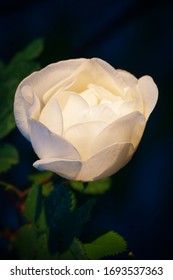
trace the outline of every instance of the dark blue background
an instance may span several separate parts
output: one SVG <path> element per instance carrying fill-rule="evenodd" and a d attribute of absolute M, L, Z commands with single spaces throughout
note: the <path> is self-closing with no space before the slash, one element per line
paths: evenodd
<path fill-rule="evenodd" d="M 0 0 L 0 57 L 6 64 L 15 53 L 23 48 L 35 38 L 45 37 L 45 48 L 40 59 L 42 66 L 64 59 L 82 57 L 99 57 L 107 61 L 116 68 L 126 69 L 137 77 L 147 74 L 153 77 L 159 89 L 159 100 L 155 109 L 150 118 L 145 132 L 139 147 L 131 162 L 123 169 L 113 176 L 113 187 L 107 194 L 100 198 L 90 222 L 83 233 L 83 238 L 92 231 L 114 230 L 120 233 L 128 242 L 129 247 L 127 252 L 117 257 L 127 259 L 128 252 L 132 251 L 135 259 L 173 259 L 173 218 L 173 191 L 172 186 L 173 132 L 172 128 L 173 114 L 173 85 L 172 81 L 173 49 L 173 19 L 172 14 L 173 6 L 171 1 L 127 0 L 78 1 L 74 0 L 68 1 L 55 1 L 51 0 L 40 1 Z M 15 130 L 6 140 L 14 142 L 21 154 L 22 170 L 17 166 L 12 169 L 9 180 L 17 182 L 20 189 L 24 189 L 26 185 L 26 179 L 28 172 L 33 171 L 32 163 L 36 157 L 27 141 Z M 16 214 L 8 199 L 3 198 L 7 195 L 0 189 L 0 210 L 2 215 L 1 222 L 1 227 L 9 227 L 15 230 L 20 223 Z"/>

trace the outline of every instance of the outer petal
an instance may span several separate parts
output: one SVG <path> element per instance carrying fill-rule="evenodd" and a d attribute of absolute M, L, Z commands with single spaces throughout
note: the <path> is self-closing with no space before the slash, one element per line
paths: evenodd
<path fill-rule="evenodd" d="M 130 95 L 134 95 L 136 96 L 132 99 L 128 101 L 122 103 L 119 107 L 119 115 L 122 116 L 126 115 L 127 114 L 131 113 L 135 111 L 138 111 L 142 113 L 143 115 L 144 113 L 144 109 L 143 98 L 141 94 L 141 92 L 139 92 L 136 90 L 135 89 L 133 94 Z M 130 94 L 130 91 L 129 92 Z M 131 92 L 132 94 L 132 91 Z"/>
<path fill-rule="evenodd" d="M 81 168 L 82 163 L 79 161 L 64 159 L 52 158 L 48 158 L 50 159 L 44 159 L 36 161 L 33 165 L 36 168 L 40 170 L 48 170 L 57 173 L 58 175 L 68 179 L 75 179 Z"/>
<path fill-rule="evenodd" d="M 123 80 L 126 84 L 127 85 L 130 87 L 134 87 L 137 83 L 138 81 L 136 77 L 130 73 L 124 70 L 120 69 L 118 69 L 117 72 L 120 76 L 121 74 L 121 76 Z"/>
<path fill-rule="evenodd" d="M 84 123 L 77 125 L 74 126 L 70 128 L 65 132 L 64 137 L 70 142 L 74 145 L 79 152 L 83 161 L 89 158 L 91 150 L 92 144 L 96 137 L 100 132 L 102 130 L 103 130 L 106 125 L 106 123 L 104 122 L 87 122 L 89 123 Z"/>
<path fill-rule="evenodd" d="M 18 88 L 16 95 L 15 94 L 14 107 L 14 114 L 17 126 L 23 135 L 29 140 L 30 140 L 30 132 L 28 123 L 28 119 L 31 118 L 38 119 L 40 112 L 40 102 L 38 98 L 32 88 L 28 86 L 25 86 L 20 89 L 20 91 Z"/>
<path fill-rule="evenodd" d="M 99 59 L 95 58 L 91 59 L 83 59 L 84 64 L 83 62 L 81 65 L 68 80 L 68 81 L 73 80 L 73 81 L 72 85 L 68 88 L 69 91 L 73 91 L 80 94 L 81 92 L 85 91 L 89 84 L 97 84 L 97 85 L 102 87 L 116 95 L 125 97 L 126 93 L 123 89 L 127 86 L 126 84 L 119 73 L 112 67 L 107 63 Z M 107 67 L 103 67 L 103 65 L 107 65 Z"/>
<path fill-rule="evenodd" d="M 23 86 L 29 86 L 33 88 L 39 99 L 42 99 L 43 94 L 47 91 L 49 91 L 56 86 L 56 90 L 52 93 L 54 94 L 56 91 L 58 89 L 64 85 L 68 84 L 71 79 L 70 80 L 71 75 L 74 77 L 77 70 L 82 64 L 86 62 L 87 59 L 81 59 L 83 58 L 79 59 L 73 59 L 62 61 L 55 63 L 49 65 L 41 70 L 40 71 L 34 72 L 23 80 L 19 85 L 16 94 L 19 95 L 21 94 L 20 91 Z"/>
<path fill-rule="evenodd" d="M 136 111 L 117 120 L 112 123 L 108 126 L 102 131 L 98 134 L 92 146 L 92 155 L 103 149 L 103 148 L 111 145 L 117 143 L 121 142 L 132 143 L 134 147 L 135 150 L 142 136 L 146 123 L 145 117 L 139 112 Z"/>
<path fill-rule="evenodd" d="M 45 125 L 51 131 L 56 134 L 62 135 L 63 129 L 63 123 L 62 114 L 60 108 L 56 99 L 53 98 L 49 100 L 49 101 L 42 110 L 39 119 L 39 121 Z"/>
<path fill-rule="evenodd" d="M 80 156 L 74 146 L 62 137 L 53 133 L 41 123 L 32 119 L 30 121 L 30 130 L 31 142 L 34 149 L 39 158 L 43 158 L 45 159 L 52 158 L 56 158 L 76 160 L 80 160 Z"/>
<path fill-rule="evenodd" d="M 96 154 L 87 161 L 84 162 L 81 170 L 77 177 L 77 180 L 86 181 L 93 181 L 98 180 L 105 177 L 110 176 L 115 173 L 127 163 L 131 158 L 134 152 L 134 149 L 132 144 L 128 143 L 116 143 L 102 150 L 98 153 Z"/>
<path fill-rule="evenodd" d="M 135 86 L 133 85 L 137 84 L 137 79 L 133 75 L 126 71 L 118 69 L 118 70 L 113 68 L 110 64 L 103 60 L 98 58 L 93 58 L 92 60 L 99 65 L 106 74 L 105 73 L 105 78 L 106 82 L 105 87 L 108 91 L 109 90 L 116 95 L 122 96 L 125 98 L 127 98 L 127 93 L 130 87 Z M 108 84 L 107 81 L 111 82 L 111 89 Z M 109 76 L 109 80 L 106 79 L 106 76 Z"/>
<path fill-rule="evenodd" d="M 149 76 L 144 76 L 140 78 L 138 82 L 139 83 L 139 87 L 142 92 L 144 105 L 145 116 L 148 120 L 148 118 L 150 114 L 153 110 L 157 102 L 158 96 L 158 89 L 152 78 Z"/>

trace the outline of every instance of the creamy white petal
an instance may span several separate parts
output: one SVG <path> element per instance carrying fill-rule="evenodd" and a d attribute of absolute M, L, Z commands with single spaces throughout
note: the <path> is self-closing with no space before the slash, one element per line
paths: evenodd
<path fill-rule="evenodd" d="M 148 118 L 150 114 L 153 110 L 157 102 L 158 96 L 158 89 L 152 78 L 149 76 L 144 76 L 140 78 L 138 82 L 139 86 L 139 88 L 142 92 L 143 99 L 144 103 L 145 116 L 148 120 Z"/>
<path fill-rule="evenodd" d="M 88 89 L 79 94 L 84 100 L 88 103 L 89 107 L 92 107 L 98 104 L 98 100 L 95 94 L 92 89 Z"/>
<path fill-rule="evenodd" d="M 141 93 L 136 86 L 133 90 L 129 91 L 129 92 L 133 97 L 134 98 L 130 100 L 122 103 L 119 108 L 119 113 L 120 117 L 135 111 L 138 111 L 144 114 L 144 105 L 143 98 Z"/>
<path fill-rule="evenodd" d="M 59 135 L 57 135 L 53 133 L 45 126 L 41 123 L 32 119 L 30 121 L 30 132 L 31 142 L 34 149 L 39 158 L 56 158 L 54 157 L 65 159 L 69 159 L 80 160 L 80 156 L 74 146 L 65 139 Z"/>
<path fill-rule="evenodd" d="M 74 147 L 78 150 L 81 156 L 82 160 L 87 160 L 90 155 L 91 149 L 93 142 L 98 134 L 104 129 L 107 124 L 108 123 L 102 122 L 87 122 L 89 123 L 84 123 L 77 125 L 74 126 L 65 131 L 64 137 L 71 143 L 72 143 Z"/>
<path fill-rule="evenodd" d="M 77 180 L 86 181 L 92 181 L 102 179 L 102 178 L 110 176 L 115 173 L 125 165 L 131 158 L 134 152 L 134 149 L 132 144 L 128 143 L 117 143 L 105 148 L 83 163 L 82 168 L 80 172 L 77 177 Z"/>
<path fill-rule="evenodd" d="M 97 98 L 99 102 L 99 103 L 103 100 L 115 101 L 119 100 L 120 97 L 113 94 L 111 94 L 113 93 L 104 88 L 95 84 L 90 83 L 88 86 L 88 89 L 92 90 L 92 91 Z"/>
<path fill-rule="evenodd" d="M 72 59 L 61 61 L 51 64 L 39 71 L 35 72 L 34 72 L 23 80 L 20 84 L 18 88 L 20 90 L 15 94 L 20 95 L 20 91 L 23 86 L 29 86 L 34 89 L 35 92 L 40 100 L 42 100 L 42 98 L 45 92 L 49 91 L 57 85 L 58 85 L 57 89 L 58 89 L 62 86 L 68 84 L 68 81 L 71 82 L 75 76 L 78 69 L 82 65 L 86 62 L 86 59 L 80 58 L 82 59 Z"/>
<path fill-rule="evenodd" d="M 58 70 L 59 65 L 60 76 L 56 79 L 57 80 L 55 84 L 47 89 L 45 93 L 43 98 L 46 103 L 55 93 L 61 89 L 72 91 L 74 91 L 77 93 L 79 93 L 86 89 L 91 77 L 90 72 L 90 70 L 88 66 L 90 62 L 90 59 L 86 59 L 82 58 L 81 59 L 69 60 L 57 63 L 55 68 L 58 68 L 55 70 Z M 57 71 L 55 75 L 59 75 Z M 47 67 L 42 70 L 46 69 Z M 63 79 L 62 77 L 63 74 Z"/>
<path fill-rule="evenodd" d="M 28 117 L 29 118 L 33 118 L 37 119 L 40 113 L 41 105 L 40 107 L 40 102 L 37 96 L 32 88 L 28 86 L 24 86 L 21 90 L 21 94 L 23 98 L 23 106 L 25 107 L 26 113 Z"/>
<path fill-rule="evenodd" d="M 121 96 L 124 98 L 127 98 L 128 91 L 132 85 L 137 84 L 137 79 L 131 74 L 123 70 L 119 69 L 118 70 L 112 67 L 110 64 L 103 60 L 98 58 L 94 58 L 90 60 L 93 60 L 98 65 L 102 68 L 102 72 L 106 73 L 105 76 L 103 83 L 104 87 L 108 90 L 112 92 L 113 94 Z M 108 83 L 110 83 L 110 87 L 109 85 Z"/>
<path fill-rule="evenodd" d="M 42 110 L 39 119 L 39 121 L 45 125 L 50 131 L 56 134 L 62 135 L 63 129 L 63 124 L 62 113 L 60 109 L 59 105 L 56 99 L 54 98 L 53 98 L 49 100 L 49 101 Z"/>
<path fill-rule="evenodd" d="M 43 101 L 45 105 L 52 97 L 53 99 L 55 95 L 62 93 L 69 88 L 75 83 L 75 81 L 74 77 L 68 77 L 64 80 L 59 82 L 48 90 L 48 91 L 45 92 L 42 98 L 43 98 Z"/>
<path fill-rule="evenodd" d="M 117 69 L 117 73 L 121 76 L 123 80 L 126 84 L 126 86 L 130 87 L 134 87 L 137 83 L 138 81 L 136 77 L 130 73 L 126 71 L 121 69 Z"/>
<path fill-rule="evenodd" d="M 28 140 L 30 140 L 30 137 L 29 132 L 30 134 L 28 123 L 27 115 L 25 111 L 25 108 L 22 102 L 22 96 L 15 98 L 14 109 L 14 115 L 16 124 L 18 128 L 24 137 Z"/>
<path fill-rule="evenodd" d="M 96 138 L 92 146 L 92 155 L 93 155 L 104 148 L 105 147 L 109 146 L 116 143 L 123 142 L 132 143 L 134 147 L 135 150 L 136 148 L 139 143 L 143 133 L 146 123 L 145 117 L 139 112 L 134 112 L 117 120 L 116 120 L 99 133 Z"/>
<path fill-rule="evenodd" d="M 121 106 L 125 103 L 120 97 L 119 100 L 112 102 L 107 102 L 104 100 L 102 100 L 101 104 L 103 104 L 107 106 L 107 107 L 111 109 L 118 118 L 122 116 L 121 112 L 120 108 L 121 110 Z"/>
<path fill-rule="evenodd" d="M 60 91 L 58 92 L 52 96 L 50 100 L 52 99 L 56 99 L 58 103 L 61 110 L 62 111 L 63 111 L 66 105 L 70 95 L 74 93 L 67 91 Z"/>
<path fill-rule="evenodd" d="M 38 98 L 32 88 L 28 86 L 23 87 L 19 89 L 18 87 L 15 97 L 14 104 L 14 115 L 16 123 L 17 126 L 23 135 L 29 140 L 30 140 L 30 132 L 28 123 L 28 119 L 31 118 L 38 119 L 40 112 L 41 107 L 40 102 Z"/>
<path fill-rule="evenodd" d="M 82 164 L 80 161 L 71 160 L 65 159 L 54 158 L 50 158 L 48 159 L 36 160 L 38 161 L 34 162 L 33 166 L 39 170 L 48 170 L 54 172 L 60 176 L 61 176 L 67 179 L 74 180 L 78 174 L 81 168 Z"/>
<path fill-rule="evenodd" d="M 74 91 L 79 94 L 87 89 L 89 84 L 96 84 L 102 87 L 111 92 L 115 95 L 121 96 L 125 94 L 122 91 L 122 85 L 119 87 L 118 83 L 116 81 L 115 76 L 119 74 L 116 74 L 116 70 L 114 68 L 114 74 L 112 77 L 109 72 L 105 69 L 98 63 L 97 59 L 86 59 L 84 63 L 78 69 L 75 74 L 75 82 L 68 90 Z"/>
<path fill-rule="evenodd" d="M 117 117 L 116 115 L 110 107 L 105 104 L 102 104 L 95 106 L 91 108 L 85 116 L 86 120 L 84 118 L 85 122 L 87 119 L 88 123 L 90 121 L 96 121 L 101 122 L 99 121 L 107 122 L 107 124 L 115 120 Z"/>
<path fill-rule="evenodd" d="M 33 104 L 33 100 L 34 96 L 32 95 L 34 95 L 33 90 L 31 87 L 27 86 L 23 86 L 21 89 L 21 94 L 26 102 L 26 104 L 30 105 L 31 106 Z"/>
<path fill-rule="evenodd" d="M 77 124 L 81 122 L 81 120 L 85 114 L 89 111 L 89 107 L 86 101 L 80 96 L 76 94 L 69 92 L 68 93 L 68 98 L 66 102 L 66 104 L 62 112 L 63 116 L 64 130 L 66 130 L 72 126 Z M 64 94 L 60 95 L 63 96 L 63 95 Z"/>
<path fill-rule="evenodd" d="M 137 110 L 141 112 L 142 113 L 143 106 L 141 106 L 142 108 L 140 108 L 141 110 L 138 109 L 136 105 L 136 100 L 132 100 L 130 101 L 121 103 L 121 105 L 119 102 L 118 106 L 119 104 L 118 109 L 118 117 L 120 118 L 133 112 Z"/>

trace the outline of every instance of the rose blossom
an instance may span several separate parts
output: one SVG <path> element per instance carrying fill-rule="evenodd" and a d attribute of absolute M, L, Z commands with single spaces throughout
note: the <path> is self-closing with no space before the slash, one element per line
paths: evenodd
<path fill-rule="evenodd" d="M 154 108 L 158 97 L 158 90 L 153 80 L 150 76 L 144 76 L 138 79 L 131 74 L 123 70 L 117 70 L 104 61 L 98 58 L 86 59 L 82 58 L 63 61 L 49 65 L 40 71 L 35 72 L 23 80 L 16 90 L 14 106 L 14 113 L 17 126 L 23 135 L 30 141 L 35 151 L 39 158 L 33 165 L 40 170 L 49 170 L 54 172 L 65 178 L 84 181 L 90 181 L 97 180 L 112 175 L 125 165 L 131 158 L 135 151 L 140 141 L 147 121 L 150 114 Z"/>

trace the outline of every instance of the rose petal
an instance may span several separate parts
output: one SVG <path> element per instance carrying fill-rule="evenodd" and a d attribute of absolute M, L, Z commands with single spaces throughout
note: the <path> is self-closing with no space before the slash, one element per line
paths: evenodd
<path fill-rule="evenodd" d="M 54 158 L 56 157 L 64 159 L 80 160 L 80 156 L 74 146 L 62 137 L 53 133 L 46 127 L 41 123 L 32 119 L 30 121 L 30 132 L 31 142 L 34 149 L 39 158 Z"/>
<path fill-rule="evenodd" d="M 111 72 L 99 62 L 102 60 L 95 58 L 91 59 L 85 59 L 81 65 L 76 71 L 74 76 L 75 78 L 75 82 L 68 89 L 68 90 L 73 91 L 79 94 L 87 89 L 88 85 L 89 84 L 93 83 L 98 85 L 113 93 L 115 95 L 124 96 L 124 91 L 123 93 L 122 89 L 124 86 L 123 81 L 119 74 L 117 73 L 115 69 L 108 64 L 108 68 L 111 68 Z M 107 62 L 103 62 L 104 65 Z"/>
<path fill-rule="evenodd" d="M 137 84 L 137 79 L 131 74 L 126 71 L 119 69 L 118 70 L 114 68 L 109 64 L 101 59 L 97 58 L 94 58 L 90 60 L 93 60 L 98 65 L 102 68 L 102 72 L 104 72 L 104 79 L 102 75 L 101 77 L 103 80 L 103 87 L 110 91 L 111 92 L 116 95 L 122 96 L 123 98 L 127 98 L 127 93 L 131 86 Z"/>
<path fill-rule="evenodd" d="M 135 111 L 138 111 L 142 113 L 143 115 L 144 113 L 144 105 L 143 98 L 141 92 L 140 92 L 136 89 L 132 90 L 134 91 L 129 91 L 130 95 L 135 97 L 129 101 L 124 102 L 120 105 L 119 110 L 119 115 L 122 116 L 129 114 Z"/>
<path fill-rule="evenodd" d="M 68 160 L 64 159 L 64 160 L 56 158 L 51 158 L 47 159 L 44 159 L 34 162 L 33 166 L 39 170 L 48 170 L 54 172 L 60 176 L 61 176 L 68 179 L 75 179 L 79 172 L 81 168 L 82 163 L 79 161 L 72 160 Z"/>
<path fill-rule="evenodd" d="M 84 100 L 88 103 L 89 107 L 92 107 L 98 104 L 98 100 L 97 98 L 93 92 L 93 91 L 92 89 L 88 89 L 79 94 Z"/>
<path fill-rule="evenodd" d="M 88 86 L 88 87 L 94 94 L 97 98 L 99 102 L 99 103 L 103 100 L 108 100 L 114 102 L 112 101 L 117 101 L 121 99 L 119 96 L 116 96 L 106 89 L 102 87 L 95 84 L 91 84 L 91 82 Z"/>
<path fill-rule="evenodd" d="M 120 108 L 121 110 L 121 106 L 125 103 L 120 97 L 119 100 L 118 100 L 114 102 L 107 102 L 103 100 L 103 101 L 100 103 L 105 105 L 112 110 L 116 117 L 120 118 L 122 116 L 121 112 Z"/>
<path fill-rule="evenodd" d="M 132 144 L 128 143 L 116 143 L 102 150 L 98 153 L 93 156 L 83 163 L 82 168 L 80 172 L 77 177 L 77 180 L 86 181 L 92 181 L 102 179 L 102 178 L 110 176 L 116 172 L 126 164 L 131 158 L 134 152 L 134 149 Z"/>
<path fill-rule="evenodd" d="M 25 87 L 18 88 L 15 96 L 14 105 L 14 113 L 16 124 L 19 129 L 24 136 L 25 137 L 29 140 L 30 140 L 30 132 L 28 123 L 28 119 L 31 118 L 38 119 L 40 112 L 40 106 L 41 108 L 40 102 L 38 98 L 32 88 L 28 86 L 23 86 Z"/>
<path fill-rule="evenodd" d="M 108 123 L 102 122 L 87 122 L 89 123 L 84 123 L 77 125 L 74 126 L 65 131 L 64 136 L 68 141 L 74 145 L 79 152 L 83 160 L 85 159 L 85 161 L 89 157 L 93 141 L 94 141 L 96 137 L 104 128 L 107 124 Z"/>
<path fill-rule="evenodd" d="M 75 83 L 75 79 L 73 77 L 69 77 L 64 80 L 58 83 L 51 88 L 47 91 L 46 92 L 43 96 L 43 101 L 45 105 L 50 99 L 55 97 L 55 95 L 57 95 L 61 93 L 65 93 L 63 92 L 68 89 L 70 87 Z"/>
<path fill-rule="evenodd" d="M 74 125 L 79 123 L 85 114 L 89 111 L 89 107 L 86 101 L 80 96 L 76 94 L 69 92 L 68 93 L 68 98 L 65 106 L 62 113 L 63 115 L 64 130 L 66 130 L 70 127 Z M 63 97 L 63 95 L 62 93 L 59 98 L 57 96 L 59 102 L 60 98 L 60 97 Z M 67 92 L 66 93 L 67 95 Z"/>
<path fill-rule="evenodd" d="M 34 89 L 39 99 L 42 99 L 43 94 L 48 91 L 49 91 L 57 84 L 59 89 L 62 85 L 69 83 L 68 82 L 72 81 L 72 79 L 70 79 L 71 75 L 74 77 L 77 70 L 81 65 L 86 62 L 86 59 L 80 58 L 82 59 L 71 59 L 51 64 L 39 71 L 35 72 L 34 72 L 22 81 L 19 86 L 19 89 L 26 85 L 29 86 Z"/>
<path fill-rule="evenodd" d="M 117 69 L 117 73 L 120 75 L 124 82 L 125 82 L 126 86 L 130 87 L 134 87 L 137 83 L 138 81 L 136 77 L 130 73 L 126 71 L 121 69 Z"/>
<path fill-rule="evenodd" d="M 96 153 L 100 150 L 107 146 L 109 146 L 116 143 L 123 142 L 132 143 L 134 147 L 135 150 L 142 136 L 146 123 L 145 117 L 139 112 L 134 112 L 117 120 L 116 120 L 108 126 L 103 129 L 97 136 L 92 146 L 92 151 L 91 153 L 92 155 Z"/>
<path fill-rule="evenodd" d="M 46 93 L 44 94 L 43 99 L 45 103 L 55 94 L 60 90 L 60 91 L 64 90 L 63 91 L 68 89 L 70 91 L 81 92 L 85 88 L 88 83 L 88 75 L 85 73 L 83 76 L 83 72 L 87 72 L 85 70 L 87 69 L 86 65 L 88 65 L 88 59 L 87 59 L 81 58 L 83 59 L 68 60 L 61 62 L 60 62 L 55 65 L 56 67 L 56 74 L 58 77 L 55 84 L 51 87 L 47 89 Z"/>
<path fill-rule="evenodd" d="M 63 123 L 62 114 L 60 108 L 56 99 L 55 98 L 51 98 L 42 110 L 39 119 L 39 121 L 45 125 L 50 131 L 56 134 L 62 135 L 63 127 Z"/>
<path fill-rule="evenodd" d="M 138 82 L 140 90 L 142 91 L 143 98 L 144 104 L 145 116 L 148 120 L 148 118 L 150 114 L 153 110 L 157 102 L 158 96 L 158 89 L 152 78 L 149 76 L 144 76 L 140 78 Z"/>
<path fill-rule="evenodd" d="M 100 104 L 102 105 L 95 106 L 91 108 L 85 116 L 85 121 L 87 120 L 88 122 L 92 121 L 97 122 L 95 121 L 99 122 L 104 121 L 102 122 L 107 122 L 107 124 L 115 120 L 117 117 L 116 115 L 109 106 L 106 105 L 108 104 Z"/>

